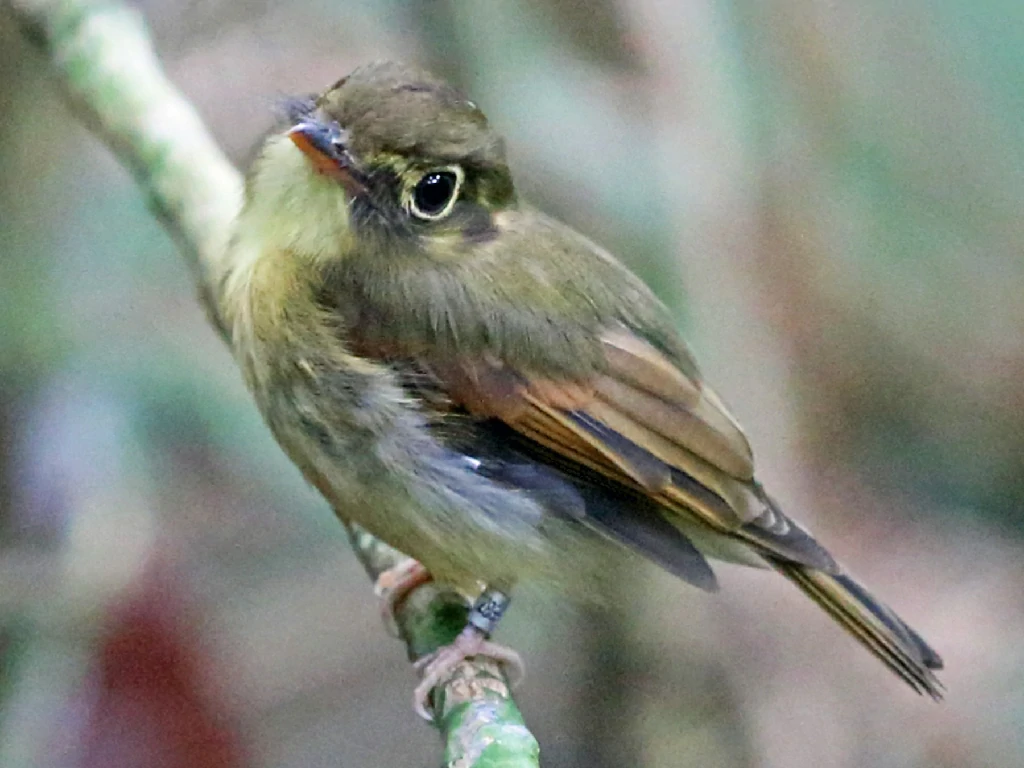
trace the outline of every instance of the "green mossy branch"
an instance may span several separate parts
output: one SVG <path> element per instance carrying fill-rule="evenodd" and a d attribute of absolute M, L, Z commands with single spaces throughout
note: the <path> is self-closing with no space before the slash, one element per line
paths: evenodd
<path fill-rule="evenodd" d="M 120 3 L 83 0 L 0 0 L 31 42 L 47 56 L 76 115 L 101 138 L 133 174 L 153 210 L 179 246 L 195 274 L 201 301 L 221 335 L 226 336 L 214 290 L 220 277 L 228 270 L 226 242 L 242 199 L 242 176 L 224 155 L 191 105 L 163 75 L 139 13 Z M 434 721 L 445 743 L 445 765 L 454 768 L 528 768 L 538 765 L 539 746 L 521 718 L 500 668 L 485 658 L 463 662 L 447 681 L 434 690 L 433 698 Z M 468 607 L 465 597 L 446 586 L 429 583 L 410 593 L 395 618 L 411 659 L 421 658 L 454 638 L 464 625 Z M 356 554 L 373 580 L 405 556 L 363 531 L 348 530 Z"/>

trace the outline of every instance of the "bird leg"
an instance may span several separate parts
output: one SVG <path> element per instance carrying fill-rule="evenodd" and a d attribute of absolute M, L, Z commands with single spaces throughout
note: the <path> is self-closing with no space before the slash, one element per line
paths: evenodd
<path fill-rule="evenodd" d="M 489 638 L 508 606 L 510 599 L 505 593 L 487 587 L 476 601 L 470 612 L 467 625 L 452 642 L 416 662 L 416 669 L 421 672 L 422 678 L 414 693 L 414 710 L 427 721 L 433 720 L 429 710 L 431 694 L 435 687 L 446 681 L 463 661 L 476 656 L 486 656 L 498 662 L 508 679 L 510 687 L 514 687 L 522 681 L 525 671 L 523 662 L 518 653 L 510 648 L 490 641 Z"/>
<path fill-rule="evenodd" d="M 401 604 L 413 590 L 431 581 L 432 576 L 422 564 L 411 558 L 406 558 L 391 568 L 381 573 L 376 580 L 374 588 L 381 601 L 380 606 L 382 620 L 388 633 L 397 638 L 400 634 L 396 618 L 396 613 Z"/>

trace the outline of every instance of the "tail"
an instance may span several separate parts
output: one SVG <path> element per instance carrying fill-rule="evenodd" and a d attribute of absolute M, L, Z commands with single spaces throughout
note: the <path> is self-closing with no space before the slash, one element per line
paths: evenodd
<path fill-rule="evenodd" d="M 772 565 L 824 609 L 865 647 L 918 693 L 926 693 L 936 700 L 942 699 L 943 686 L 932 671 L 944 668 L 942 659 L 924 640 L 892 611 L 874 598 L 859 584 L 847 575 L 830 574 L 798 564 L 773 560 Z"/>

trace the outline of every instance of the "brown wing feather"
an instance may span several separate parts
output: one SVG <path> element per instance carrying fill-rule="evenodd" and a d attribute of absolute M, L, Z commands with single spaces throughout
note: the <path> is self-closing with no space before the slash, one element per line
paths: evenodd
<path fill-rule="evenodd" d="M 614 330 L 602 335 L 601 340 L 607 365 L 625 381 L 665 400 L 686 407 L 693 405 L 700 399 L 701 385 L 696 363 L 688 355 L 676 366 L 649 343 L 626 330 Z"/>
<path fill-rule="evenodd" d="M 691 359 L 686 358 L 680 362 L 689 372 L 685 373 L 651 344 L 621 329 L 602 336 L 607 372 L 595 380 L 595 388 L 601 397 L 643 425 L 739 479 L 750 480 L 753 476 L 753 455 L 745 435 L 713 391 L 703 384 Z"/>
<path fill-rule="evenodd" d="M 499 418 L 518 432 L 565 457 L 650 496 L 667 509 L 694 523 L 746 540 L 762 552 L 831 571 L 835 562 L 815 541 L 778 511 L 753 480 L 752 454 L 745 436 L 713 392 L 702 384 L 690 357 L 674 362 L 648 342 L 619 328 L 602 336 L 605 359 L 603 368 L 584 381 L 561 381 L 513 369 L 497 359 L 487 358 L 429 363 L 428 367 L 444 384 L 449 397 L 477 416 Z"/>

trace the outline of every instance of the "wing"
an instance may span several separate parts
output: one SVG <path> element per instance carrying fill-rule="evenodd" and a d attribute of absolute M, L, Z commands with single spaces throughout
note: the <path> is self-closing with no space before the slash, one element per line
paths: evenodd
<path fill-rule="evenodd" d="M 933 671 L 942 667 L 942 659 L 899 617 L 838 568 L 831 556 L 805 531 L 784 515 L 754 479 L 751 450 L 742 432 L 716 395 L 702 383 L 691 358 L 683 351 L 667 352 L 636 333 L 622 327 L 606 329 L 599 337 L 601 353 L 589 373 L 569 380 L 541 376 L 491 355 L 446 359 L 431 354 L 415 356 L 411 382 L 425 410 L 443 413 L 453 405 L 478 417 L 471 448 L 489 458 L 477 470 L 528 492 L 556 514 L 571 515 L 596 530 L 636 550 L 692 584 L 711 590 L 717 585 L 704 554 L 774 567 L 829 613 L 864 646 L 916 690 L 940 698 L 942 688 Z M 485 441 L 496 442 L 499 449 L 483 447 Z M 524 452 L 530 461 L 517 460 Z"/>
<path fill-rule="evenodd" d="M 745 436 L 716 395 L 702 383 L 691 358 L 674 359 L 632 331 L 621 327 L 607 329 L 601 336 L 603 364 L 583 380 L 557 381 L 513 368 L 500 359 L 484 356 L 472 359 L 420 361 L 441 383 L 448 397 L 479 418 L 497 418 L 529 440 L 553 453 L 561 462 L 585 468 L 649 498 L 672 520 L 673 516 L 699 542 L 725 538 L 746 543 L 757 553 L 834 573 L 836 563 L 812 537 L 782 513 L 753 478 L 753 457 Z"/>

